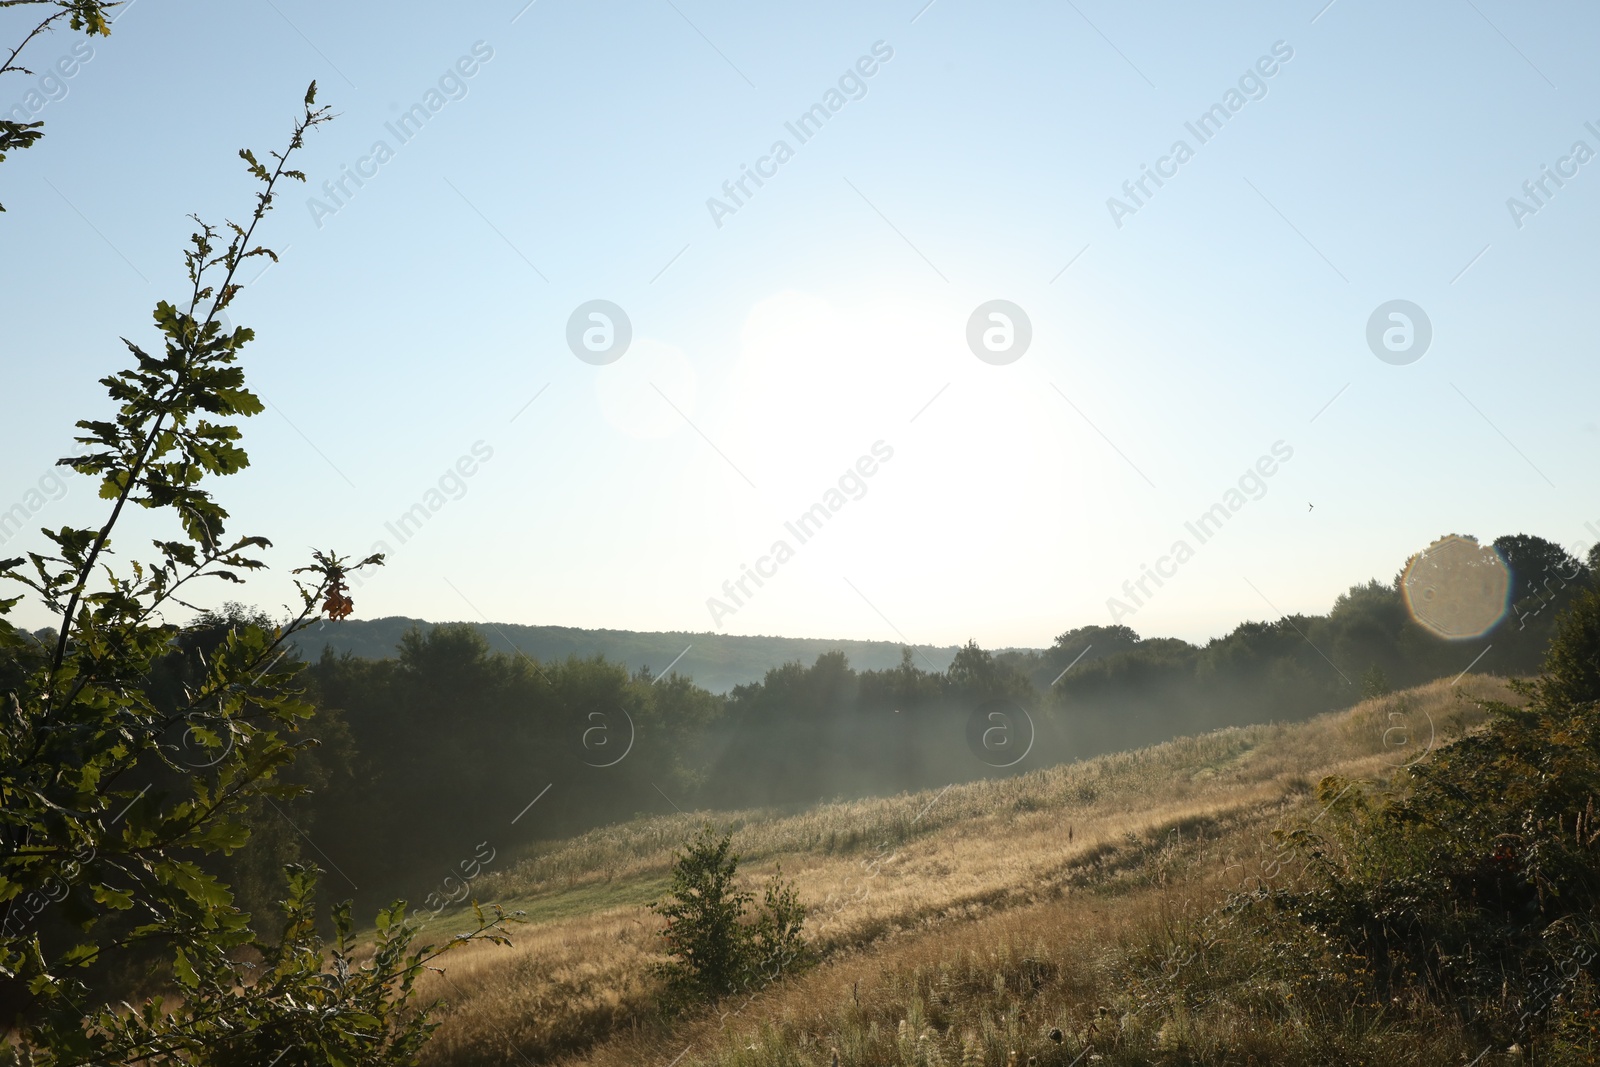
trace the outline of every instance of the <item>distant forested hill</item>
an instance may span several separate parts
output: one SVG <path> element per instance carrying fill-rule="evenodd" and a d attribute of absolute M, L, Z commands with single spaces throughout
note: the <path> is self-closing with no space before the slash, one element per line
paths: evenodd
<path fill-rule="evenodd" d="M 590 630 L 557 626 L 469 623 L 497 651 L 520 652 L 540 662 L 561 661 L 572 655 L 585 659 L 598 655 L 634 670 L 645 666 L 658 674 L 682 654 L 673 670 L 713 693 L 728 693 L 734 686 L 762 681 L 768 670 L 796 661 L 809 665 L 825 652 L 842 651 L 857 670 L 881 670 L 897 667 L 901 660 L 901 644 L 894 642 L 727 635 L 708 632 L 640 632 L 621 630 Z M 306 659 L 316 660 L 325 646 L 366 659 L 381 659 L 394 656 L 402 635 L 414 625 L 426 632 L 436 623 L 407 617 L 388 617 L 373 620 L 328 622 L 305 634 L 299 645 Z M 918 646 L 919 663 L 942 671 L 949 666 L 959 647 Z M 1007 650 L 1025 653 L 1039 650 Z"/>

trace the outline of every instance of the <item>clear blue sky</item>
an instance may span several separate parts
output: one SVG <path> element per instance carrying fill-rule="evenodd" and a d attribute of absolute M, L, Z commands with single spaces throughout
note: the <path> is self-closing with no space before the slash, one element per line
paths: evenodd
<path fill-rule="evenodd" d="M 0 299 L 5 331 L 0 510 L 23 503 L 68 444 L 72 420 L 109 410 L 96 379 L 123 364 L 119 335 L 150 343 L 149 308 L 179 293 L 187 213 L 242 217 L 252 191 L 234 152 L 279 146 L 311 78 L 339 119 L 314 133 L 299 163 L 312 181 L 282 199 L 264 234 L 284 257 L 237 300 L 232 319 L 258 330 L 245 364 L 269 411 L 245 424 L 252 469 L 216 487 L 240 531 L 271 537 L 274 573 L 233 594 L 273 610 L 291 600 L 286 573 L 315 547 L 390 552 L 390 566 L 356 592 L 357 614 L 598 626 L 1041 646 L 1066 627 L 1113 621 L 1107 602 L 1184 539 L 1194 552 L 1123 621 L 1145 634 L 1207 639 L 1246 619 L 1325 610 L 1352 581 L 1384 577 L 1442 533 L 1535 533 L 1569 544 L 1594 541 L 1600 518 L 1593 307 L 1600 159 L 1578 165 L 1574 142 L 1600 153 L 1596 9 L 1570 2 L 1527 9 L 1501 0 L 1137 6 L 1100 2 L 711 4 L 703 0 L 332 6 L 289 0 L 222 5 L 142 1 L 60 82 L 0 79 L 0 107 L 42 105 L 47 139 L 0 166 Z M 568 349 L 568 317 L 595 298 L 625 309 L 633 341 L 618 361 L 595 366 Z M 1421 359 L 1391 364 L 1368 348 L 1368 317 L 1392 299 L 1423 308 L 1433 337 Z M 966 341 L 973 310 L 996 298 L 1024 309 L 1032 344 L 1003 366 L 978 359 Z M 1204 545 L 1185 529 L 1279 443 L 1293 452 Z M 786 529 L 880 443 L 893 456 L 847 482 L 822 530 L 804 543 Z M 74 478 L 28 525 L 90 522 L 100 513 L 90 485 Z M 1506 203 L 1546 166 L 1576 171 L 1518 219 Z M 404 144 L 389 127 L 433 89 L 436 109 Z M 804 144 L 785 124 L 830 101 L 838 108 Z M 722 589 L 764 558 L 769 577 L 736 604 Z M 28 54 L 43 69 L 83 39 L 59 33 Z M 722 186 L 757 165 L 772 175 L 733 205 Z M 371 176 L 336 204 L 321 187 L 363 165 Z M 404 544 L 386 528 L 419 503 L 429 517 Z M 1216 103 L 1227 121 L 1203 142 L 1187 127 Z M 1122 190 L 1149 166 L 1171 175 L 1132 198 Z M 446 473 L 475 447 L 491 456 L 458 482 Z"/>

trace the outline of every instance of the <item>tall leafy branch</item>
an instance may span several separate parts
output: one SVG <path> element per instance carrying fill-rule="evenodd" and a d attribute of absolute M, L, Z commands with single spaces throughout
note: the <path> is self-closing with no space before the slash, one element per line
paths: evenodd
<path fill-rule="evenodd" d="M 325 944 L 314 923 L 315 869 L 288 868 L 280 937 L 264 941 L 219 874 L 219 860 L 247 845 L 251 806 L 302 792 L 279 776 L 312 741 L 300 732 L 315 710 L 304 699 L 290 639 L 317 618 L 343 619 L 352 612 L 347 576 L 384 560 L 319 551 L 293 573 L 300 604 L 280 625 L 238 619 L 174 695 L 151 680 L 178 657 L 181 628 L 165 618 L 172 606 L 199 610 L 189 597 L 202 578 L 237 583 L 262 568 L 266 537 L 227 533 L 228 511 L 212 496 L 211 482 L 248 467 L 237 421 L 263 411 L 238 362 L 254 331 L 221 326 L 221 316 L 241 291 L 240 267 L 252 258 L 277 256 L 255 236 L 285 182 L 306 180 L 290 163 L 309 131 L 330 119 L 311 84 L 284 151 L 239 153 L 258 188 L 248 220 L 215 227 L 198 218 L 184 257 L 188 289 L 178 302 L 159 301 L 152 316 L 162 344 L 154 352 L 124 337 L 132 365 L 102 379 L 115 412 L 76 423 L 81 453 L 58 462 L 96 480 L 109 511 L 101 525 L 40 530 L 54 549 L 0 561 L 0 578 L 24 589 L 0 602 L 0 1022 L 10 1028 L 0 1059 L 54 1067 L 94 1063 L 390 1064 L 410 1062 L 432 1028 L 427 1008 L 410 1003 L 416 978 L 439 954 L 469 940 L 504 941 L 504 913 L 475 910 L 476 928 L 439 948 L 416 946 L 403 901 L 379 914 L 377 944 L 370 955 L 356 954 L 348 904 L 334 910 L 335 941 Z M 114 536 L 130 504 L 166 516 L 176 528 L 141 559 L 119 556 Z M 11 612 L 30 595 L 60 623 L 44 640 L 9 621 Z"/>

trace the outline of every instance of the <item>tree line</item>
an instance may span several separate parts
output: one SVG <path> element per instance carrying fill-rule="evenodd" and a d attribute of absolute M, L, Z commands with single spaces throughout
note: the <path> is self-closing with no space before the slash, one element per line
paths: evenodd
<path fill-rule="evenodd" d="M 308 730 L 323 743 L 293 771 L 312 792 L 261 813 L 257 847 L 274 851 L 252 862 L 263 879 L 293 858 L 336 864 L 334 879 L 361 900 L 381 901 L 396 893 L 421 901 L 450 879 L 463 885 L 461 862 L 493 853 L 497 864 L 518 850 L 642 813 L 812 804 L 820 801 L 927 788 L 986 775 L 1009 774 L 1232 725 L 1308 718 L 1393 689 L 1456 676 L 1488 647 L 1473 669 L 1506 675 L 1536 674 L 1556 618 L 1578 592 L 1595 584 L 1596 550 L 1586 563 L 1545 539 L 1518 534 L 1493 542 L 1513 574 L 1505 618 L 1480 641 L 1441 639 L 1410 616 L 1397 578 L 1352 586 L 1325 614 L 1246 622 L 1202 645 L 1171 638 L 1144 638 L 1126 626 L 1089 626 L 1066 631 L 1044 652 L 989 652 L 970 641 L 941 672 L 907 648 L 894 669 L 856 670 L 841 651 L 773 667 L 761 681 L 714 695 L 676 672 L 661 676 L 595 656 L 550 662 L 494 651 L 471 626 L 443 625 L 406 632 L 392 657 L 374 661 L 326 650 L 304 673 L 317 720 Z M 196 626 L 220 634 L 248 613 L 236 607 Z"/>

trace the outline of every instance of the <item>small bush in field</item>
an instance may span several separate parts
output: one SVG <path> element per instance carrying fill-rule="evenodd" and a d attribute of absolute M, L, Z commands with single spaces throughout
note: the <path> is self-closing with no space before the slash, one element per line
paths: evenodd
<path fill-rule="evenodd" d="M 670 960 L 658 968 L 668 982 L 670 1004 L 680 1004 L 703 999 L 714 1000 L 743 989 L 754 990 L 807 964 L 812 957 L 802 932 L 806 911 L 792 884 L 776 878 L 766 887 L 761 905 L 750 914 L 755 895 L 738 888 L 735 881 L 740 856 L 731 850 L 731 834 L 719 835 L 708 825 L 679 853 L 675 853 L 669 900 L 652 902 L 649 907 L 667 920 L 663 934 Z"/>

